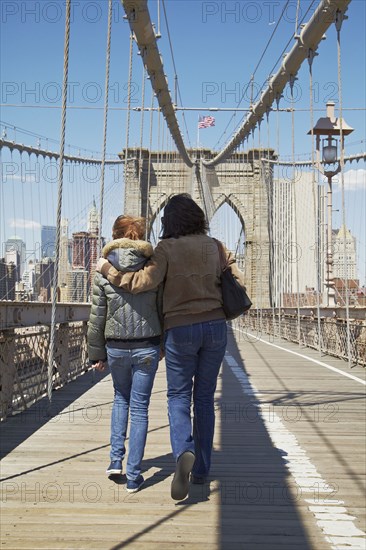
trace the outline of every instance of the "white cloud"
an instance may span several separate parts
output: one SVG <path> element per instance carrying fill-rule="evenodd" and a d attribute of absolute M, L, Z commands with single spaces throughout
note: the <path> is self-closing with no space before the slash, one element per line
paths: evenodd
<path fill-rule="evenodd" d="M 39 229 L 41 228 L 41 224 L 37 221 L 18 218 L 16 219 L 11 219 L 9 225 L 11 228 L 22 229 Z"/>
<path fill-rule="evenodd" d="M 366 191 L 366 169 L 352 169 L 344 172 L 344 185 L 346 191 L 358 191 L 362 190 Z M 339 174 L 333 178 L 334 191 L 341 191 L 342 180 L 340 174 Z"/>

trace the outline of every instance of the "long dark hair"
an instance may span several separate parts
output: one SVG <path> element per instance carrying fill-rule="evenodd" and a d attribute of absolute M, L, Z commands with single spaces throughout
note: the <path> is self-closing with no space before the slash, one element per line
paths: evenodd
<path fill-rule="evenodd" d="M 165 207 L 162 222 L 163 231 L 162 232 L 162 239 L 173 238 L 178 238 L 182 236 L 193 234 L 206 234 L 208 227 L 204 212 L 192 198 L 188 193 L 182 193 L 171 197 Z"/>

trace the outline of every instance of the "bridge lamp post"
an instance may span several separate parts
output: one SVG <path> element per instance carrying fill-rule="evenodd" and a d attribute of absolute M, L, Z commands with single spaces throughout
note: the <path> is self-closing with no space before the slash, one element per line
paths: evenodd
<path fill-rule="evenodd" d="M 308 135 L 314 134 L 316 137 L 316 159 L 315 164 L 320 173 L 326 177 L 328 182 L 327 203 L 327 252 L 326 261 L 327 271 L 325 285 L 327 289 L 327 307 L 335 307 L 335 285 L 333 275 L 333 258 L 332 235 L 332 178 L 341 171 L 342 168 L 337 149 L 338 143 L 334 136 L 340 136 L 339 141 L 342 153 L 344 150 L 344 137 L 354 131 L 346 122 L 335 117 L 334 106 L 335 108 L 335 102 L 328 102 L 326 105 L 327 110 L 326 112 L 327 116 L 319 119 L 313 129 L 308 132 Z"/>

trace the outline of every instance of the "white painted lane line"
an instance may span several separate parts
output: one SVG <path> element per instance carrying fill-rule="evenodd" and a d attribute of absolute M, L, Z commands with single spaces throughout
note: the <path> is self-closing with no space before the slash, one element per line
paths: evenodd
<path fill-rule="evenodd" d="M 289 471 L 298 489 L 298 493 L 308 505 L 308 509 L 315 517 L 317 524 L 324 534 L 326 540 L 333 550 L 366 550 L 366 534 L 355 526 L 354 522 L 356 518 L 348 513 L 343 501 L 336 499 L 337 488 L 331 483 L 326 482 L 309 459 L 305 450 L 301 448 L 296 437 L 288 430 L 277 414 L 273 412 L 269 419 L 266 413 L 267 404 L 260 402 L 258 389 L 250 382 L 245 372 L 230 354 L 226 352 L 225 361 L 240 384 L 244 394 L 248 396 L 254 396 L 259 403 L 254 404 L 264 424 L 268 434 L 275 448 L 279 451 L 283 458 L 284 467 Z"/>
<path fill-rule="evenodd" d="M 342 375 L 360 383 L 366 386 L 366 381 L 359 378 L 353 375 L 336 368 L 323 362 L 299 353 L 288 349 L 284 347 L 268 342 L 261 338 L 246 331 L 233 327 L 232 329 L 242 333 L 257 339 L 265 344 L 287 352 L 305 359 Z"/>

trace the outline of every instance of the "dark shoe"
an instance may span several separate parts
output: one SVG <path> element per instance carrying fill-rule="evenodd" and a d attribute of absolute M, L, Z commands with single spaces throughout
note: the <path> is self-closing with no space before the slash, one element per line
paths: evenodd
<path fill-rule="evenodd" d="M 111 462 L 107 470 L 106 471 L 107 474 L 110 475 L 122 474 L 122 461 L 120 460 L 114 460 L 116 461 L 111 461 Z"/>
<path fill-rule="evenodd" d="M 206 483 L 206 477 L 204 476 L 197 476 L 193 474 L 191 474 L 191 483 L 194 484 L 201 485 Z"/>
<path fill-rule="evenodd" d="M 184 499 L 187 495 L 189 490 L 189 476 L 194 464 L 195 460 L 195 456 L 191 451 L 186 451 L 179 457 L 176 466 L 176 470 L 172 481 L 171 488 L 171 497 L 175 500 L 180 500 Z"/>
<path fill-rule="evenodd" d="M 144 479 L 142 475 L 141 475 L 135 480 L 131 480 L 127 479 L 126 490 L 126 491 L 130 493 L 134 493 L 138 491 L 144 483 Z"/>

